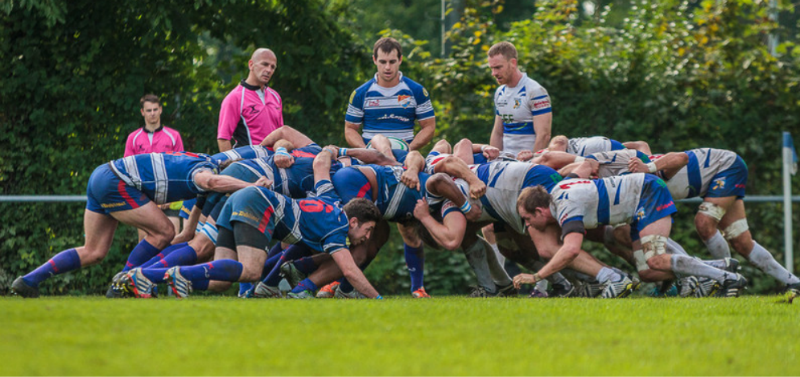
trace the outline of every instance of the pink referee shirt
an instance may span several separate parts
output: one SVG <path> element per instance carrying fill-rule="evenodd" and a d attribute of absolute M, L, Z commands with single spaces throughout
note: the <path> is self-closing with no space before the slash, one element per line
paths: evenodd
<path fill-rule="evenodd" d="M 149 132 L 143 127 L 129 134 L 127 139 L 124 157 L 147 153 L 174 152 L 184 151 L 184 148 L 181 137 L 178 131 L 168 127 L 161 126 L 153 132 Z"/>
<path fill-rule="evenodd" d="M 268 87 L 263 90 L 256 86 L 249 85 L 243 80 L 236 88 L 229 93 L 223 101 L 221 107 L 218 128 L 218 139 L 235 140 L 237 146 L 257 145 L 272 132 L 283 125 L 282 106 L 282 100 L 276 91 Z"/>

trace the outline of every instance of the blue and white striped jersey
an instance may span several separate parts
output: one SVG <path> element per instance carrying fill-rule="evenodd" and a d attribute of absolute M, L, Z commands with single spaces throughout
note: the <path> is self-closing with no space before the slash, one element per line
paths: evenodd
<path fill-rule="evenodd" d="M 549 95 L 545 89 L 540 84 L 523 73 L 523 75 L 516 87 L 510 88 L 505 85 L 499 87 L 496 91 L 494 98 L 496 115 L 503 118 L 504 134 L 534 135 L 533 118 L 535 116 L 552 112 Z"/>
<path fill-rule="evenodd" d="M 204 170 L 216 171 L 219 165 L 207 155 L 184 152 L 169 152 L 167 153 L 153 153 L 130 156 L 110 162 L 111 169 L 125 184 L 134 187 L 146 195 L 149 199 L 158 204 L 162 204 L 195 198 L 199 194 L 205 193 L 193 180 L 195 174 Z"/>
<path fill-rule="evenodd" d="M 248 145 L 239 147 L 223 152 L 218 153 L 211 156 L 218 164 L 228 160 L 250 159 L 257 158 L 263 158 L 271 156 L 273 152 L 262 146 L 258 145 Z"/>
<path fill-rule="evenodd" d="M 401 71 L 399 84 L 391 88 L 385 88 L 377 84 L 377 76 L 361 86 L 352 92 L 345 118 L 348 123 L 363 124 L 362 137 L 366 140 L 372 139 L 377 134 L 399 138 L 408 142 L 413 141 L 415 120 L 420 121 L 434 117 L 434 111 L 428 93 L 423 86 L 404 76 Z"/>

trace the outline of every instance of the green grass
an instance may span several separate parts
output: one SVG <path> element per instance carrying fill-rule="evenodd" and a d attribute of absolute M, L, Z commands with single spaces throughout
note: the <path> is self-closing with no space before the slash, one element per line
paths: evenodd
<path fill-rule="evenodd" d="M 775 304 L 776 298 L 748 296 L 736 299 L 659 299 L 637 298 L 618 300 L 561 299 L 472 299 L 444 296 L 429 300 L 391 298 L 386 300 L 246 300 L 224 297 L 195 297 L 185 300 L 109 300 L 97 297 L 46 297 L 32 301 L 13 297 L 0 298 L 0 375 L 432 375 L 766 375 L 796 375 L 800 369 L 800 305 Z"/>

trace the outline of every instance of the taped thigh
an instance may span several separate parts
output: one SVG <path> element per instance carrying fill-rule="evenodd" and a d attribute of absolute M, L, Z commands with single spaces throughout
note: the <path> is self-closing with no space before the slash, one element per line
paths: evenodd
<path fill-rule="evenodd" d="M 645 261 L 655 256 L 665 254 L 666 252 L 666 247 L 667 237 L 659 235 L 650 235 L 644 236 L 641 239 Z"/>
<path fill-rule="evenodd" d="M 745 232 L 749 231 L 749 227 L 746 218 L 742 218 L 742 219 L 735 221 L 728 226 L 723 232 L 724 234 L 724 238 L 729 241 L 734 239 Z"/>
<path fill-rule="evenodd" d="M 633 259 L 634 257 L 636 267 L 638 272 L 641 272 L 649 269 L 649 266 L 647 265 L 646 258 L 645 258 L 643 250 L 635 250 L 633 253 Z"/>
<path fill-rule="evenodd" d="M 698 213 L 711 217 L 719 221 L 725 216 L 726 210 L 723 208 L 713 203 L 708 202 L 704 202 L 700 204 Z"/>

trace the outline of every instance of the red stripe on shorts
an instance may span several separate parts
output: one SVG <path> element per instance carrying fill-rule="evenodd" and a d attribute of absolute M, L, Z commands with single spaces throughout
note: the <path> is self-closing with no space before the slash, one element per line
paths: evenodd
<path fill-rule="evenodd" d="M 371 190 L 371 185 L 368 181 L 359 191 L 356 196 L 358 198 L 363 198 L 365 197 L 367 192 Z"/>
<path fill-rule="evenodd" d="M 138 208 L 139 206 L 131 197 L 128 193 L 127 194 L 126 187 L 127 187 L 124 182 L 120 180 L 118 186 L 118 190 L 120 194 L 127 203 L 134 209 Z"/>
<path fill-rule="evenodd" d="M 258 230 L 261 232 L 264 232 L 269 223 L 271 217 L 274 212 L 273 206 L 269 206 L 265 211 L 263 216 L 259 224 Z"/>

